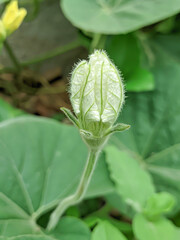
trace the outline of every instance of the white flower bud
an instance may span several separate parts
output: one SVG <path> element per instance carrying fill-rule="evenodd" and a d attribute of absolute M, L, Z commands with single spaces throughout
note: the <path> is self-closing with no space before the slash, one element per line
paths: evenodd
<path fill-rule="evenodd" d="M 113 125 L 117 118 L 122 106 L 124 99 L 124 90 L 123 86 L 122 79 L 118 71 L 114 65 L 109 59 L 105 52 L 97 50 L 90 56 L 89 61 L 81 61 L 75 68 L 72 74 L 71 81 L 71 102 L 75 113 L 79 120 L 82 129 L 91 132 L 95 136 L 101 136 L 107 128 Z"/>

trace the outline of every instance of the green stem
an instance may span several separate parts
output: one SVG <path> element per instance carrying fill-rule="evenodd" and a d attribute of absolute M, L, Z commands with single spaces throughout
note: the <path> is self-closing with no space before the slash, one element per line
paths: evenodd
<path fill-rule="evenodd" d="M 99 152 L 100 151 L 94 151 L 90 150 L 86 165 L 79 185 L 75 193 L 75 194 L 72 195 L 68 197 L 61 201 L 57 207 L 51 215 L 50 218 L 47 228 L 49 232 L 50 231 L 53 230 L 56 226 L 59 220 L 59 219 L 67 208 L 80 202 L 84 196 L 86 192 L 87 188 L 89 184 L 98 158 Z"/>
<path fill-rule="evenodd" d="M 5 48 L 9 56 L 17 71 L 18 73 L 20 71 L 21 67 L 21 66 L 17 58 L 12 49 L 6 39 L 4 42 L 4 44 Z"/>
<path fill-rule="evenodd" d="M 17 70 L 12 67 L 2 67 L 4 68 L 0 69 L 0 74 L 7 73 L 12 73 L 17 72 L 15 71 Z"/>
<path fill-rule="evenodd" d="M 94 33 L 92 41 L 90 47 L 89 51 L 90 51 L 91 54 L 95 49 L 103 49 L 106 41 L 106 37 L 108 36 L 97 33 Z"/>
<path fill-rule="evenodd" d="M 19 63 L 17 59 L 13 53 L 11 48 L 10 48 L 8 43 L 6 41 L 5 46 L 7 50 L 9 55 L 11 54 L 12 55 L 11 58 L 12 59 L 15 66 L 15 69 L 9 67 L 0 69 L 0 74 L 3 73 L 12 72 L 12 73 L 17 71 L 17 68 L 19 72 L 19 68 L 29 66 L 27 65 L 32 65 L 38 63 L 52 58 L 57 56 L 74 49 L 80 46 L 81 46 L 81 44 L 79 40 L 74 41 L 64 46 L 61 46 L 43 55 L 33 59 L 29 60 L 25 62 L 21 62 L 21 64 Z"/>
<path fill-rule="evenodd" d="M 78 40 L 75 41 L 70 43 L 64 46 L 61 46 L 43 55 L 28 61 L 21 63 L 21 66 L 25 67 L 26 66 L 35 64 L 49 59 L 57 56 L 71 50 L 76 48 L 80 46 L 80 41 Z"/>
<path fill-rule="evenodd" d="M 40 1 L 38 0 L 32 0 L 34 1 L 31 0 L 30 3 L 32 6 L 33 4 L 33 9 L 31 14 L 28 14 L 28 17 L 26 17 L 26 22 L 33 21 L 38 15 L 40 8 Z"/>

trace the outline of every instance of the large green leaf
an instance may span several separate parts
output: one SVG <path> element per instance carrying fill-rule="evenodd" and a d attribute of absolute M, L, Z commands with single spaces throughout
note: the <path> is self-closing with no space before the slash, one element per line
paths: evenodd
<path fill-rule="evenodd" d="M 133 228 L 135 235 L 138 239 L 139 240 L 161 240 L 159 239 L 168 240 L 179 240 L 179 234 L 178 230 L 170 221 L 163 218 L 162 218 L 157 221 L 152 222 L 147 220 L 142 214 L 137 214 L 133 221 Z"/>
<path fill-rule="evenodd" d="M 86 162 L 87 152 L 86 148 L 79 135 L 78 130 L 72 126 L 68 126 L 49 119 L 36 117 L 22 117 L 6 121 L 0 124 L 0 211 L 1 224 L 11 225 L 13 219 L 17 219 L 13 222 L 12 230 L 17 228 L 13 226 L 20 224 L 26 226 L 20 229 L 26 233 L 31 230 L 33 232 L 37 230 L 35 223 L 32 221 L 32 217 L 37 217 L 52 208 L 63 198 L 74 193 L 81 176 L 84 166 Z M 104 155 L 102 155 L 99 161 L 92 180 L 92 184 L 89 188 L 87 195 L 92 196 L 100 195 L 112 190 L 113 185 L 109 179 L 108 174 L 104 160 Z"/>
<path fill-rule="evenodd" d="M 0 224 L 1 229 L 0 231 L 1 237 L 2 235 L 7 236 L 8 240 L 36 240 L 34 239 L 43 240 L 74 240 L 76 236 L 78 240 L 90 240 L 90 232 L 87 226 L 81 220 L 71 217 L 63 217 L 59 222 L 57 226 L 53 232 L 49 233 L 47 233 L 39 229 L 39 233 L 35 235 L 35 228 L 37 228 L 37 226 L 32 226 L 32 228 L 28 229 L 29 224 L 24 224 L 22 220 L 11 220 L 11 223 Z M 4 236 L 4 240 L 6 239 Z M 33 225 L 33 223 L 30 224 Z"/>
<path fill-rule="evenodd" d="M 92 32 L 108 34 L 128 33 L 140 28 L 156 22 L 178 13 L 180 10 L 180 0 L 171 0 L 171 3 L 167 0 L 161 0 L 155 1 L 145 0 L 141 1 L 137 0 L 75 0 L 61 0 L 61 6 L 63 11 L 65 15 L 76 27 Z"/>
<path fill-rule="evenodd" d="M 109 167 L 111 177 L 115 183 L 117 193 L 120 194 L 127 204 L 131 205 L 137 212 L 142 211 L 143 207 L 144 207 L 146 202 L 151 196 L 154 192 L 154 187 L 151 181 L 151 179 L 148 173 L 142 169 L 140 165 L 126 152 L 119 151 L 116 147 L 112 146 L 110 146 L 106 148 L 107 160 Z"/>
<path fill-rule="evenodd" d="M 126 123 L 131 125 L 131 129 L 123 133 L 112 136 L 111 140 L 119 149 L 127 152 L 133 158 L 137 161 L 141 161 L 145 169 L 149 171 L 152 175 L 157 188 L 162 191 L 167 191 L 175 195 L 180 203 L 180 123 L 180 113 L 179 115 L 180 103 L 179 93 L 180 85 L 180 65 L 176 54 L 171 50 L 176 43 L 177 37 L 171 37 L 171 43 L 168 44 L 170 37 L 168 36 L 160 40 L 157 38 L 145 43 L 149 49 L 151 56 L 151 69 L 155 78 L 156 83 L 156 87 L 155 91 L 147 93 L 129 94 L 123 112 L 120 117 L 119 121 Z M 177 53 L 180 49 L 180 48 L 177 48 Z"/>
<path fill-rule="evenodd" d="M 141 51 L 139 41 L 135 34 L 131 33 L 132 34 L 121 35 L 117 35 L 109 36 L 107 39 L 106 45 L 105 47 L 108 54 L 113 60 L 116 66 L 122 71 L 124 77 L 125 74 L 125 78 L 129 77 L 139 66 L 140 65 Z"/>
<path fill-rule="evenodd" d="M 136 69 L 129 78 L 126 85 L 126 89 L 129 91 L 137 92 L 146 91 L 150 91 L 154 90 L 155 85 L 154 78 L 151 72 L 144 68 L 139 67 L 139 68 Z"/>
<path fill-rule="evenodd" d="M 56 228 L 53 232 L 49 234 L 53 239 L 70 240 L 78 239 L 79 240 L 90 240 L 90 232 L 87 226 L 80 220 L 76 218 L 70 217 L 66 217 L 61 220 Z"/>
<path fill-rule="evenodd" d="M 99 239 L 103 240 L 107 240 L 111 239 L 116 240 L 127 240 L 125 236 L 115 227 L 113 225 L 106 221 L 102 221 L 99 223 L 98 224 L 93 231 L 91 240 L 99 240 Z"/>
<path fill-rule="evenodd" d="M 13 107 L 8 103 L 2 99 L 0 97 L 0 122 L 8 119 L 23 115 L 26 113 L 21 110 Z"/>

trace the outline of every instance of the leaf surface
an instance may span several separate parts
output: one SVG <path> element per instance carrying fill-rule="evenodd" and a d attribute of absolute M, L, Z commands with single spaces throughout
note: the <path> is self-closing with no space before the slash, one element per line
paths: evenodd
<path fill-rule="evenodd" d="M 27 226 L 21 219 L 19 223 L 17 220 L 12 220 L 10 224 L 2 225 L 0 222 L 1 231 L 1 235 L 5 235 L 8 236 L 1 239 L 16 240 L 36 240 L 34 239 L 41 240 L 74 240 L 74 238 L 76 238 L 80 240 L 90 240 L 90 232 L 87 226 L 80 220 L 76 218 L 72 217 L 63 217 L 59 222 L 56 228 L 50 233 L 43 232 L 42 230 L 38 230 L 40 231 L 35 233 L 33 230 L 29 228 L 29 224 L 27 222 Z"/>
<path fill-rule="evenodd" d="M 62 9 L 66 17 L 77 27 L 90 32 L 109 34 L 128 33 L 143 27 L 154 23 L 164 19 L 173 15 L 180 11 L 180 4 L 179 0 L 172 0 L 170 5 L 168 0 L 163 0 L 153 1 L 145 0 L 141 1 L 137 0 L 115 0 L 111 1 L 107 0 L 75 0 L 62 0 L 61 5 Z"/>
<path fill-rule="evenodd" d="M 142 169 L 140 165 L 130 156 L 125 152 L 119 151 L 116 147 L 112 146 L 110 146 L 106 148 L 107 160 L 110 172 L 111 177 L 112 179 L 115 183 L 117 193 L 124 199 L 126 203 L 130 205 L 138 212 L 142 210 L 147 200 L 154 192 L 154 187 L 150 177 L 148 173 Z"/>
<path fill-rule="evenodd" d="M 22 117 L 5 121 L 0 124 L 0 212 L 0 217 L 1 223 L 7 229 L 7 234 L 16 230 L 17 221 L 21 221 L 28 227 L 21 228 L 22 233 L 32 233 L 37 232 L 38 226 L 30 220 L 32 216 L 39 216 L 55 207 L 58 202 L 65 197 L 73 194 L 76 189 L 86 162 L 87 152 L 86 148 L 79 135 L 78 131 L 74 127 L 61 124 L 53 120 L 39 117 Z M 89 188 L 87 196 L 97 196 L 108 192 L 112 190 L 113 185 L 109 178 L 104 159 L 103 153 L 100 158 L 92 180 L 92 184 Z M 11 220 L 15 221 L 13 225 Z"/>
<path fill-rule="evenodd" d="M 157 190 L 166 191 L 173 194 L 178 200 L 180 203 L 180 163 L 179 159 L 180 155 L 180 113 L 179 115 L 180 103 L 179 93 L 180 85 L 180 69 L 179 60 L 172 46 L 176 46 L 177 36 L 169 36 L 163 37 L 161 36 L 150 40 L 146 43 L 151 53 L 151 70 L 155 79 L 155 89 L 153 92 L 141 93 L 129 93 L 126 101 L 126 105 L 119 119 L 119 122 L 123 122 L 132 126 L 128 131 L 113 135 L 110 140 L 119 150 L 127 152 L 135 161 L 141 161 L 144 168 L 149 171 L 153 177 Z M 171 43 L 168 44 L 169 39 L 171 39 Z M 179 52 L 180 48 L 177 48 L 177 52 Z"/>
<path fill-rule="evenodd" d="M 142 214 L 137 214 L 139 215 L 136 215 L 133 221 L 133 227 L 135 235 L 139 240 L 157 240 L 161 239 L 166 240 L 177 240 L 179 239 L 178 234 L 179 236 L 178 230 L 170 221 L 163 218 L 157 221 L 152 222 L 147 220 Z"/>
<path fill-rule="evenodd" d="M 92 236 L 92 240 L 100 240 L 98 239 L 105 240 L 111 239 L 116 240 L 127 240 L 125 236 L 115 227 L 113 225 L 106 221 L 102 221 L 99 223 L 98 224 L 93 231 Z"/>
<path fill-rule="evenodd" d="M 5 120 L 9 119 L 23 115 L 26 115 L 24 114 L 26 113 L 21 110 L 13 107 L 8 103 L 2 99 L 0 97 L 0 122 Z"/>

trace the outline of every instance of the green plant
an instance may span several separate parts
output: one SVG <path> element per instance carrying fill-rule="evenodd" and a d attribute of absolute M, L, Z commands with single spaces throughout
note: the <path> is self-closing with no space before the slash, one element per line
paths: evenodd
<path fill-rule="evenodd" d="M 4 46 L 2 54 L 7 54 L 14 65 L 7 67 L 1 62 L 0 88 L 2 98 L 6 99 L 15 106 L 20 106 L 24 109 L 44 92 L 49 93 L 53 90 L 47 80 L 36 72 L 40 65 L 44 66 L 43 62 L 81 46 L 82 55 L 92 54 L 88 61 L 80 61 L 73 70 L 69 92 L 74 114 L 68 108 L 60 108 L 76 127 L 58 121 L 68 121 L 61 116 L 52 114 L 57 120 L 33 116 L 13 107 L 1 99 L 0 106 L 0 239 L 7 240 L 77 240 L 160 240 L 180 240 L 180 234 L 180 154 L 179 101 L 180 75 L 179 56 L 180 20 L 179 16 L 180 6 L 178 1 L 161 0 L 157 2 L 132 0 L 61 0 L 60 4 L 64 14 L 75 27 L 78 37 L 73 41 L 55 48 L 31 59 L 25 61 L 19 60 L 18 51 L 13 41 L 18 37 L 18 31 L 28 30 L 28 26 L 35 25 L 33 31 L 28 33 L 28 37 L 36 35 L 37 39 L 41 33 L 34 33 L 39 18 L 47 20 L 62 39 L 66 34 L 53 25 L 59 16 L 49 10 L 52 5 L 57 9 L 60 0 L 19 0 L 19 6 L 26 8 L 28 13 L 21 28 L 8 39 L 8 45 Z M 70 60 L 78 57 L 73 51 L 65 56 L 67 67 Z M 0 12 L 3 13 L 10 1 L 0 1 Z M 56 83 L 60 82 L 59 77 L 65 82 L 66 74 L 50 79 Z M 131 124 L 131 129 L 120 134 L 115 132 L 127 129 L 129 126 L 120 122 Z M 126 91 L 125 107 L 121 109 L 124 98 L 124 87 Z M 54 102 L 49 95 L 45 96 L 45 101 Z M 54 86 L 55 92 L 60 94 L 63 90 Z M 5 36 L 2 24 L 0 26 L 1 36 Z M 44 37 L 51 34 L 48 30 L 43 32 Z M 31 107 L 29 112 L 40 115 Z M 61 15 L 59 24 L 63 24 L 63 16 Z M 118 75 L 117 69 L 121 69 L 122 74 Z M 116 82 L 110 81 L 111 74 Z M 22 44 L 23 51 L 29 52 Z M 121 81 L 123 75 L 125 88 Z M 106 53 L 112 60 L 107 59 Z M 105 66 L 108 71 L 104 74 Z M 72 38 L 68 32 L 68 39 Z M 93 80 L 87 83 L 87 79 Z M 110 94 L 110 88 L 114 89 Z M 120 117 L 117 117 L 120 110 Z"/>
<path fill-rule="evenodd" d="M 51 216 L 50 221 L 48 226 L 48 230 L 54 229 L 57 224 L 60 217 L 69 206 L 76 204 L 82 199 L 86 191 L 90 181 L 100 152 L 107 141 L 110 134 L 119 131 L 123 131 L 129 128 L 129 125 L 121 124 L 113 125 L 117 118 L 122 106 L 124 99 L 124 93 L 122 80 L 116 68 L 108 58 L 105 52 L 95 51 L 95 53 L 90 56 L 89 62 L 86 61 L 82 61 L 77 65 L 72 74 L 71 83 L 71 100 L 76 116 L 76 118 L 68 109 L 62 108 L 62 109 L 67 116 L 80 131 L 82 138 L 87 145 L 89 150 L 89 154 L 86 166 L 82 175 L 82 177 L 77 190 L 75 194 L 63 200 L 55 210 Z"/>
<path fill-rule="evenodd" d="M 85 224 L 80 220 L 74 217 L 67 216 L 62 218 L 55 229 L 49 232 L 40 227 L 38 219 L 42 216 L 46 216 L 46 212 L 57 207 L 59 202 L 64 203 L 76 191 L 82 175 L 85 157 L 87 152 L 83 145 L 75 128 L 61 124 L 49 119 L 39 119 L 36 117 L 22 117 L 15 120 L 10 120 L 2 122 L 0 136 L 1 159 L 0 163 L 1 167 L 0 183 L 1 189 L 0 199 L 1 215 L 1 231 L 2 239 L 34 239 L 38 237 L 40 239 L 74 239 L 74 233 L 78 234 L 78 239 L 90 239 L 90 232 Z M 179 236 L 179 230 L 168 220 L 163 215 L 173 207 L 174 198 L 169 194 L 165 193 L 155 194 L 155 187 L 147 170 L 142 169 L 145 165 L 132 151 L 119 147 L 119 149 L 113 145 L 120 142 L 116 142 L 117 136 L 112 136 L 110 142 L 112 144 L 105 149 L 106 155 L 102 154 L 93 175 L 91 183 L 84 197 L 91 196 L 107 195 L 107 201 L 121 211 L 128 215 L 126 209 L 128 205 L 132 208 L 133 229 L 134 233 L 140 240 L 144 240 L 148 235 L 150 239 L 157 239 L 161 237 L 168 240 L 171 239 L 176 240 Z M 95 227 L 92 234 L 92 239 L 105 238 L 112 236 L 116 239 L 131 239 L 132 229 L 129 225 L 109 217 L 109 213 L 113 207 L 106 205 L 96 212 L 86 217 L 85 221 L 89 227 Z M 81 124 L 81 134 L 85 137 L 94 141 L 94 129 L 88 124 L 88 129 L 83 129 Z M 63 109 L 68 116 L 79 126 L 82 117 L 78 113 L 76 108 L 77 120 L 68 110 Z M 122 138 L 126 138 L 132 134 L 131 129 L 126 133 L 122 133 Z M 70 205 L 75 204 L 77 199 L 74 200 L 60 210 L 64 211 Z M 111 178 L 114 184 L 110 181 L 105 162 L 105 158 L 107 162 Z M 6 176 L 11 176 L 8 180 L 6 185 L 2 184 Z M 77 66 L 74 71 L 75 77 L 71 82 L 76 82 Z M 86 102 L 83 94 L 81 100 Z M 49 217 L 47 216 L 45 221 L 46 225 Z M 16 187 L 11 190 L 14 183 Z M 80 70 L 84 73 L 84 67 Z M 127 140 L 130 144 L 133 141 Z M 126 116 L 124 112 L 122 118 Z M 94 144 L 88 148 L 94 147 Z M 130 106 L 134 107 L 134 103 Z M 73 150 L 74 154 L 70 154 Z M 154 231 L 150 231 L 153 227 Z"/>

